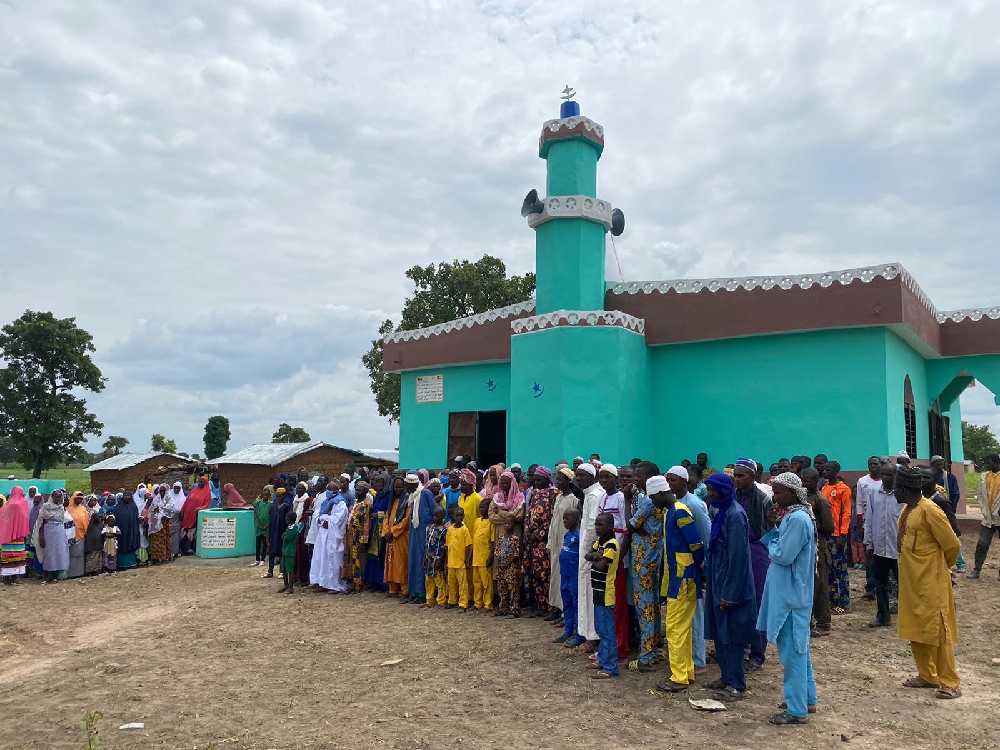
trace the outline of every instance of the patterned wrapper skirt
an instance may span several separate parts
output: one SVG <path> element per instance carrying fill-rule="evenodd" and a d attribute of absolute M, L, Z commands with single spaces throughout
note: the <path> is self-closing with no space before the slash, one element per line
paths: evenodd
<path fill-rule="evenodd" d="M 102 560 L 103 550 L 98 550 L 85 553 L 85 574 L 101 573 L 102 568 Z"/>
<path fill-rule="evenodd" d="M 150 560 L 155 563 L 169 562 L 170 555 L 171 519 L 164 517 L 162 529 L 149 537 L 149 544 Z"/>
<path fill-rule="evenodd" d="M 23 575 L 26 573 L 26 569 L 28 556 L 25 543 L 22 541 L 0 545 L 0 575 L 4 576 Z"/>

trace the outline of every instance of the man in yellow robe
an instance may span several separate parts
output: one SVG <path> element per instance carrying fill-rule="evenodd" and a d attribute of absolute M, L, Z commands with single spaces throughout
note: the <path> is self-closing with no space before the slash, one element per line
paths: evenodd
<path fill-rule="evenodd" d="M 899 519 L 898 553 L 899 577 L 898 632 L 900 638 L 909 641 L 919 675 L 904 682 L 905 687 L 935 689 L 937 698 L 950 699 L 961 697 L 960 682 L 955 666 L 954 645 L 958 640 L 957 618 L 950 569 L 957 559 L 960 543 L 943 511 L 920 493 L 921 475 L 919 470 L 901 467 L 896 472 L 895 493 L 897 500 L 905 505 Z"/>

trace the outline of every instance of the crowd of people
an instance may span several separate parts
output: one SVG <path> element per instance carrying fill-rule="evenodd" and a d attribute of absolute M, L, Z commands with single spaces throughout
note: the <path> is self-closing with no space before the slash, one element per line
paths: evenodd
<path fill-rule="evenodd" d="M 918 672 L 904 686 L 931 689 L 943 700 L 962 695 L 952 647 L 958 636 L 951 567 L 964 568 L 956 516 L 959 488 L 939 456 L 927 467 L 915 467 L 905 453 L 893 458 L 872 456 L 866 476 L 849 488 L 836 461 L 798 456 L 774 463 L 766 481 L 760 464 L 743 457 L 716 473 L 704 454 L 663 471 L 653 462 L 636 459 L 621 467 L 602 462 L 597 454 L 548 467 L 497 464 L 483 471 L 461 456 L 448 471 L 347 472 L 331 480 L 306 469 L 272 479 L 251 505 L 216 477 L 201 476 L 186 494 L 182 485 L 140 485 L 134 493 L 44 498 L 16 487 L 0 512 L 3 581 L 12 583 L 30 567 L 46 581 L 170 561 L 193 550 L 198 510 L 210 507 L 244 508 L 253 513 L 257 538 L 254 566 L 268 565 L 265 577 L 282 576 L 281 594 L 293 594 L 296 588 L 339 594 L 379 592 L 406 605 L 506 617 L 537 617 L 556 626 L 553 641 L 582 654 L 594 680 L 614 679 L 621 671 L 649 672 L 665 661 L 669 675 L 656 686 L 667 693 L 685 691 L 705 672 L 710 657 L 718 663 L 722 677 L 707 685 L 732 701 L 748 697 L 746 676 L 765 664 L 767 643 L 775 644 L 784 670 L 784 700 L 773 724 L 806 724 L 818 706 L 810 652 L 810 640 L 830 634 L 833 616 L 851 611 L 849 569 L 866 569 L 865 598 L 877 602 L 872 627 L 885 627 L 896 613 L 900 638 L 909 641 Z M 1000 456 L 989 456 L 980 491 L 983 526 L 970 579 L 978 578 L 1000 519 Z"/>

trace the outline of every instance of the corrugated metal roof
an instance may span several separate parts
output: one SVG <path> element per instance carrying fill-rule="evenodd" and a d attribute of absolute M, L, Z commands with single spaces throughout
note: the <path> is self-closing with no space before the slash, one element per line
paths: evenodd
<path fill-rule="evenodd" d="M 239 464 L 273 466 L 320 447 L 336 447 L 321 441 L 312 441 L 301 443 L 283 443 L 255 444 L 233 453 L 207 462 L 213 464 Z"/>
<path fill-rule="evenodd" d="M 161 457 L 184 461 L 189 460 L 175 454 L 165 453 L 129 453 L 125 452 L 108 458 L 85 469 L 86 472 L 109 470 L 122 470 L 130 468 L 150 459 Z"/>
<path fill-rule="evenodd" d="M 343 451 L 359 458 L 372 458 L 383 461 L 398 463 L 398 451 L 376 450 L 361 450 L 343 447 L 319 441 L 300 443 L 283 443 L 255 444 L 241 450 L 207 462 L 211 464 L 233 464 L 274 466 L 320 447 L 327 447 Z"/>

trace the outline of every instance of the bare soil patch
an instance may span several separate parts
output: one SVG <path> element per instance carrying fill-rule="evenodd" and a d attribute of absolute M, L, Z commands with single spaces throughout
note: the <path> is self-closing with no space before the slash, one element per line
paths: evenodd
<path fill-rule="evenodd" d="M 864 573 L 853 572 L 854 613 L 834 619 L 834 635 L 812 642 L 820 710 L 808 727 L 773 728 L 766 721 L 781 700 L 781 667 L 772 646 L 764 669 L 749 679 L 754 698 L 716 714 L 693 711 L 685 696 L 663 697 L 653 689 L 666 670 L 597 683 L 590 680 L 582 657 L 550 642 L 558 631 L 539 619 L 512 620 L 403 606 L 376 594 L 344 597 L 301 592 L 292 597 L 276 595 L 280 579 L 264 580 L 242 560 L 220 565 L 184 560 L 172 565 L 46 586 L 30 583 L 0 590 L 0 748 L 80 748 L 79 725 L 86 712 L 100 709 L 105 717 L 98 723 L 103 749 L 208 748 L 246 750 L 305 748 L 556 748 L 579 747 L 888 748 L 991 750 L 1000 738 L 1000 669 L 990 662 L 1000 655 L 1000 584 L 995 566 L 988 566 L 979 582 L 960 580 L 957 595 L 962 641 L 957 650 L 965 697 L 957 701 L 936 701 L 931 691 L 902 689 L 900 682 L 915 673 L 907 644 L 896 639 L 894 629 L 869 629 L 875 605 L 860 602 Z M 145 722 L 145 730 L 118 731 L 126 722 Z M 708 690 L 694 690 L 691 698 L 716 697 Z M 971 560 L 973 539 L 966 538 L 966 557 Z M 719 675 L 712 664 L 704 683 Z"/>

